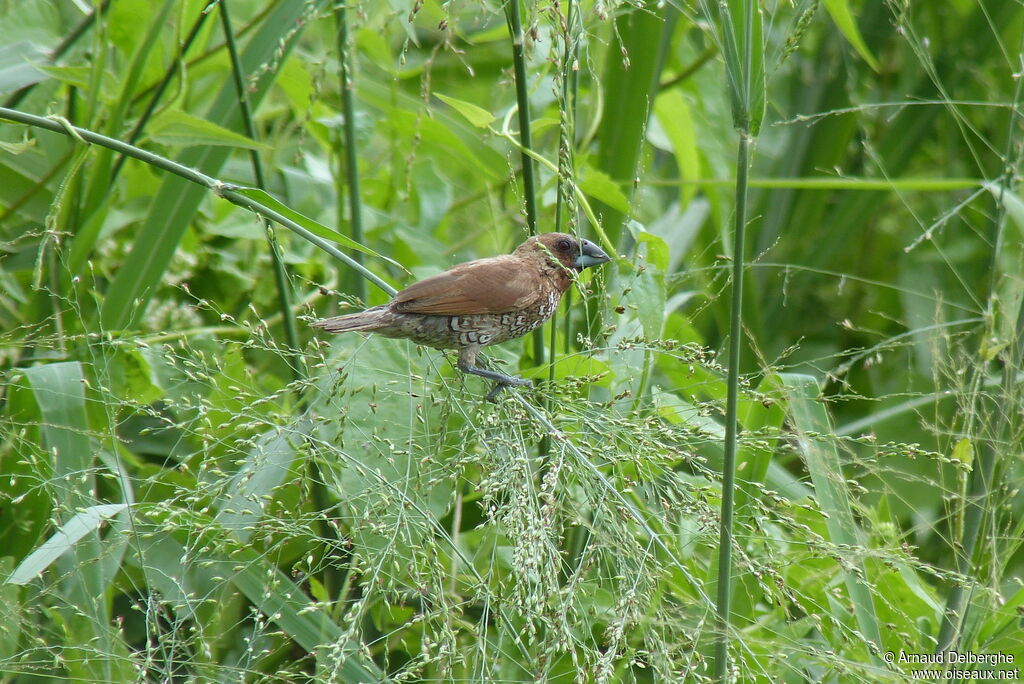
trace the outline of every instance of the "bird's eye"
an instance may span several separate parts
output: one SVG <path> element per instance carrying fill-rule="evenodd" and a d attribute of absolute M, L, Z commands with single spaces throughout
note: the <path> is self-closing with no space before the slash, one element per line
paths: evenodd
<path fill-rule="evenodd" d="M 569 240 L 564 238 L 559 240 L 556 244 L 556 248 L 560 251 L 564 252 L 568 252 L 570 250 L 571 244 Z"/>

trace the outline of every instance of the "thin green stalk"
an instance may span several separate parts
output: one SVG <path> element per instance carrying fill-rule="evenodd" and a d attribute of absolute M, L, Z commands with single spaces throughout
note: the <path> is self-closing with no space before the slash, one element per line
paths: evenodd
<path fill-rule="evenodd" d="M 957 573 L 963 577 L 975 576 L 973 565 L 982 523 L 986 515 L 991 512 L 989 497 L 994 488 L 994 476 L 997 457 L 997 444 L 1007 444 L 1014 407 L 1003 407 L 995 437 L 986 444 L 979 455 L 979 464 L 970 472 L 969 495 L 964 503 L 962 534 L 958 545 L 954 547 Z M 999 196 L 995 198 L 995 210 L 993 214 L 993 232 L 987 319 L 995 321 L 999 278 L 1002 273 L 998 262 L 1004 241 L 1006 207 L 1004 201 L 1016 164 L 1011 162 L 1012 151 L 1017 139 L 1015 135 L 1018 124 L 1018 106 L 1013 106 L 1010 111 L 1006 145 L 1003 158 L 1007 170 L 1003 175 Z M 958 643 L 969 607 L 964 606 L 965 586 L 958 581 L 949 592 L 936 644 L 936 654 L 954 648 L 961 650 Z M 1024 301 L 1018 310 L 1015 328 L 1015 338 L 1008 340 L 1007 351 L 1003 354 L 1002 395 L 1007 402 L 1017 395 L 1016 380 L 1024 353 Z M 1015 105 L 1021 101 L 1022 84 L 1018 78 L 1013 101 Z"/>
<path fill-rule="evenodd" d="M 335 7 L 335 17 L 337 25 L 337 47 L 339 63 L 339 74 L 343 120 L 344 154 L 344 178 L 347 183 L 351 233 L 350 237 L 361 244 L 363 240 L 363 230 L 360 183 L 355 129 L 354 80 L 354 56 L 350 50 L 348 33 L 347 6 L 340 4 Z M 352 284 L 352 294 L 365 302 L 367 294 L 365 281 L 356 277 Z M 362 254 L 354 250 L 351 255 L 358 263 L 363 264 Z M 339 183 L 338 191 L 339 199 L 342 194 L 341 182 L 342 174 L 338 173 Z M 338 222 L 341 223 L 342 212 L 339 205 Z"/>
<path fill-rule="evenodd" d="M 144 111 L 125 140 L 132 145 L 137 141 L 145 126 L 151 118 L 169 85 L 181 67 L 181 63 L 195 39 L 209 14 L 208 8 L 204 8 L 181 45 L 176 59 L 168 66 L 161 80 L 157 85 Z M 116 160 L 111 173 L 111 185 L 116 180 L 127 157 L 122 155 Z M 236 54 L 233 58 L 237 58 Z"/>
<path fill-rule="evenodd" d="M 764 113 L 766 96 L 765 75 L 763 62 L 764 52 L 761 17 L 756 0 L 745 0 L 735 3 L 719 3 L 713 13 L 709 3 L 702 0 L 703 13 L 717 26 L 715 36 L 726 64 L 727 86 L 731 104 L 733 124 L 739 133 L 735 193 L 735 214 L 728 354 L 727 397 L 722 475 L 722 495 L 717 576 L 717 631 L 715 635 L 713 676 L 718 683 L 726 681 L 729 668 L 729 630 L 731 622 L 732 556 L 736 457 L 738 449 L 738 409 L 740 364 L 743 329 L 742 307 L 750 144 L 760 128 Z"/>
<path fill-rule="evenodd" d="M 526 150 L 533 150 L 530 123 L 530 113 L 524 48 L 525 38 L 522 28 L 519 0 L 510 0 L 507 5 L 507 19 L 512 40 L 513 60 L 517 101 L 517 110 L 521 148 L 521 157 L 524 195 L 527 223 L 530 235 L 536 235 L 538 222 L 533 160 Z M 534 351 L 534 363 L 539 366 L 545 360 L 543 333 L 541 329 L 536 329 L 532 335 Z"/>
<path fill-rule="evenodd" d="M 574 165 L 575 113 L 577 74 L 573 67 L 578 51 L 578 44 L 574 37 L 573 30 L 575 19 L 575 2 L 569 0 L 561 29 L 563 42 L 562 61 L 560 72 L 561 84 L 561 98 L 559 104 L 559 142 L 557 188 L 554 229 L 563 231 L 562 220 L 563 207 L 567 215 L 565 232 L 576 233 L 575 203 L 569 186 Z M 548 350 L 548 382 L 553 386 L 556 379 L 555 363 L 557 359 L 558 311 L 551 316 Z M 564 320 L 567 352 L 569 342 L 572 299 L 572 288 L 565 295 L 566 306 Z M 541 441 L 538 452 L 545 457 L 551 444 L 546 434 Z M 552 396 L 548 393 L 545 397 L 545 410 L 550 413 L 552 408 Z"/>
<path fill-rule="evenodd" d="M 714 57 L 718 54 L 718 46 L 713 44 L 707 47 L 694 61 L 673 77 L 660 83 L 658 87 L 659 91 L 668 89 L 688 79 Z"/>
<path fill-rule="evenodd" d="M 508 19 L 512 42 L 517 102 L 517 113 L 522 147 L 526 150 L 533 150 L 530 122 L 530 113 L 524 49 L 525 37 L 522 29 L 519 0 L 513 0 L 508 3 Z M 527 224 L 531 235 L 537 234 L 537 212 L 533 160 L 524 151 L 521 155 L 525 205 Z"/>
<path fill-rule="evenodd" d="M 247 23 L 234 31 L 236 41 L 252 32 L 265 21 L 267 16 L 275 8 L 275 3 L 266 3 L 257 13 L 249 18 Z M 183 67 L 186 72 L 193 69 L 207 60 L 213 57 L 226 47 L 223 43 L 208 46 L 206 50 L 189 61 L 184 63 Z M 132 100 L 133 106 L 149 95 L 159 84 L 151 84 L 139 90 Z M 217 0 L 211 0 L 204 10 L 207 13 L 212 10 Z"/>
<path fill-rule="evenodd" d="M 291 285 L 282 254 L 271 223 L 265 216 L 262 220 L 274 271 L 278 304 L 288 347 L 292 350 L 299 350 L 300 344 L 292 303 Z M 248 137 L 255 141 L 258 137 L 244 80 L 243 69 L 233 34 L 227 0 L 221 0 L 219 7 L 222 27 L 232 68 L 231 72 L 237 93 L 241 117 Z M 257 150 L 253 149 L 249 153 L 257 187 L 266 190 L 266 181 L 262 161 Z M 306 375 L 302 355 L 295 354 L 293 364 L 292 359 L 286 359 L 295 380 L 302 380 Z M 196 24 L 190 37 L 194 37 L 201 23 L 201 19 Z"/>
<path fill-rule="evenodd" d="M 284 226 L 358 272 L 365 278 L 390 295 L 398 293 L 393 287 L 362 265 L 356 262 L 338 248 L 276 211 L 235 191 L 235 187 L 192 168 L 134 146 L 87 129 L 73 126 L 64 119 L 41 117 L 6 108 L 0 107 L 0 119 L 29 125 L 69 136 L 87 144 L 96 144 L 131 157 L 208 189 L 231 203 L 251 210 Z"/>
<path fill-rule="evenodd" d="M 576 19 L 575 2 L 568 0 L 564 23 L 561 27 L 563 40 L 563 51 L 560 75 L 561 81 L 561 99 L 559 103 L 560 124 L 559 137 L 558 180 L 555 211 L 555 230 L 562 230 L 562 212 L 564 207 L 568 216 L 565 227 L 571 232 L 575 224 L 573 195 L 567 189 L 574 166 L 574 151 L 576 108 L 576 99 L 578 83 L 578 71 L 573 69 L 578 53 L 578 41 L 574 39 L 573 30 Z"/>
<path fill-rule="evenodd" d="M 993 446 L 989 443 L 979 454 L 979 462 L 971 471 L 969 493 L 964 504 L 962 531 L 959 546 L 955 552 L 957 573 L 963 577 L 970 577 L 972 573 L 973 558 L 977 545 L 981 525 L 987 511 L 988 495 L 991 491 L 996 457 Z M 949 591 L 935 650 L 937 654 L 951 648 L 959 637 L 966 615 L 964 610 L 965 586 L 960 580 Z"/>
<path fill-rule="evenodd" d="M 727 397 L 722 485 L 722 499 L 719 544 L 717 602 L 718 633 L 715 648 L 715 679 L 725 681 L 728 664 L 728 629 L 730 622 L 731 584 L 731 553 L 732 549 L 735 483 L 735 466 L 737 449 L 738 425 L 739 369 L 742 332 L 742 301 L 744 266 L 747 188 L 750 137 L 746 131 L 740 132 L 737 162 L 736 201 L 734 233 L 729 343 L 728 352 Z"/>
<path fill-rule="evenodd" d="M 35 183 L 24 193 L 11 202 L 4 209 L 0 214 L 0 225 L 4 225 L 7 220 L 11 217 L 30 201 L 36 194 L 43 190 L 48 188 L 50 183 L 64 168 L 73 156 L 73 152 L 70 151 L 65 154 Z"/>
<path fill-rule="evenodd" d="M 131 95 L 140 81 L 147 65 L 155 50 L 174 4 L 173 0 L 164 0 L 157 10 L 155 3 L 153 15 L 138 45 L 130 52 L 126 72 L 103 124 L 104 129 L 111 135 L 122 136 L 125 122 L 128 118 Z M 102 150 L 97 152 L 90 164 L 90 178 L 84 195 L 83 212 L 84 223 L 76 230 L 76 241 L 84 233 L 91 234 L 90 242 L 95 239 L 94 231 L 98 231 L 101 222 L 98 218 L 113 196 L 110 190 L 113 179 L 112 171 L 116 157 Z M 105 89 L 99 64 L 90 69 L 94 81 L 90 84 L 90 96 L 97 98 L 99 92 Z M 86 115 L 95 117 L 99 109 L 98 102 L 91 102 Z"/>
<path fill-rule="evenodd" d="M 596 465 L 537 408 L 532 405 L 521 393 L 513 393 L 512 396 L 526 412 L 530 414 L 546 432 L 566 447 L 567 452 L 576 457 L 576 462 L 586 468 L 600 484 L 601 488 L 626 516 L 636 522 L 648 537 L 652 546 L 660 550 L 669 564 L 676 569 L 692 591 L 706 605 L 710 605 L 711 599 L 703 590 L 703 583 L 697 580 L 674 550 L 664 541 L 665 537 L 671 539 L 672 535 L 666 530 L 655 530 L 652 524 L 635 504 L 635 492 L 631 493 L 629 498 L 613 484 L 600 468 Z"/>
<path fill-rule="evenodd" d="M 796 177 L 752 178 L 748 180 L 749 187 L 767 189 L 794 189 L 828 191 L 908 191 L 935 192 L 977 189 L 984 186 L 986 181 L 980 178 L 935 178 L 913 177 L 875 179 L 852 176 L 841 177 Z M 644 180 L 642 184 L 655 187 L 666 186 L 728 187 L 733 185 L 735 180 L 727 178 L 708 178 L 700 179 L 669 178 Z"/>

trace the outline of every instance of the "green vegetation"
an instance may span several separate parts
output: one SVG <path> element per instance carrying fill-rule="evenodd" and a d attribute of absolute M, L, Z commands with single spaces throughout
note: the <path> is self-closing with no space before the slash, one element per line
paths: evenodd
<path fill-rule="evenodd" d="M 922 657 L 951 649 L 982 661 L 954 667 L 1008 673 L 1024 664 L 1024 199 L 1020 192 L 1024 12 L 1009 0 L 722 2 L 394 2 L 119 0 L 89 3 L 0 1 L 0 675 L 0 682 L 596 681 L 909 682 Z M 304 320 L 386 302 L 395 289 L 461 261 L 508 251 L 530 233 L 557 229 L 585 235 L 621 258 L 583 276 L 543 333 L 490 349 L 490 362 L 537 381 L 487 404 L 487 383 L 454 370 L 454 356 L 375 336 L 314 334 Z"/>

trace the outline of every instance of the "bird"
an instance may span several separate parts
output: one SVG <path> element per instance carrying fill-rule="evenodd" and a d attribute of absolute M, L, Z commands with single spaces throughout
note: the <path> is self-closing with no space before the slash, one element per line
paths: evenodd
<path fill-rule="evenodd" d="M 542 325 L 554 312 L 562 296 L 580 271 L 610 261 L 609 256 L 592 242 L 559 232 L 550 232 L 530 237 L 511 253 L 462 263 L 443 272 L 416 282 L 397 293 L 390 302 L 355 313 L 313 321 L 311 325 L 331 333 L 370 332 L 389 338 L 403 338 L 435 349 L 458 349 L 457 368 L 464 373 L 478 376 L 496 383 L 485 399 L 492 402 L 505 387 L 529 385 L 531 381 L 477 366 L 477 357 L 481 348 L 523 336 Z"/>

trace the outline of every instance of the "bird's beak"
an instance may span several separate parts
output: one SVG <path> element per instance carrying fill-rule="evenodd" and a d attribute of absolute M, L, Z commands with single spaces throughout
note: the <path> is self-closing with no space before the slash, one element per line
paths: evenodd
<path fill-rule="evenodd" d="M 585 239 L 581 241 L 581 254 L 575 259 L 575 267 L 578 271 L 610 261 L 609 256 L 597 246 L 593 243 Z"/>

